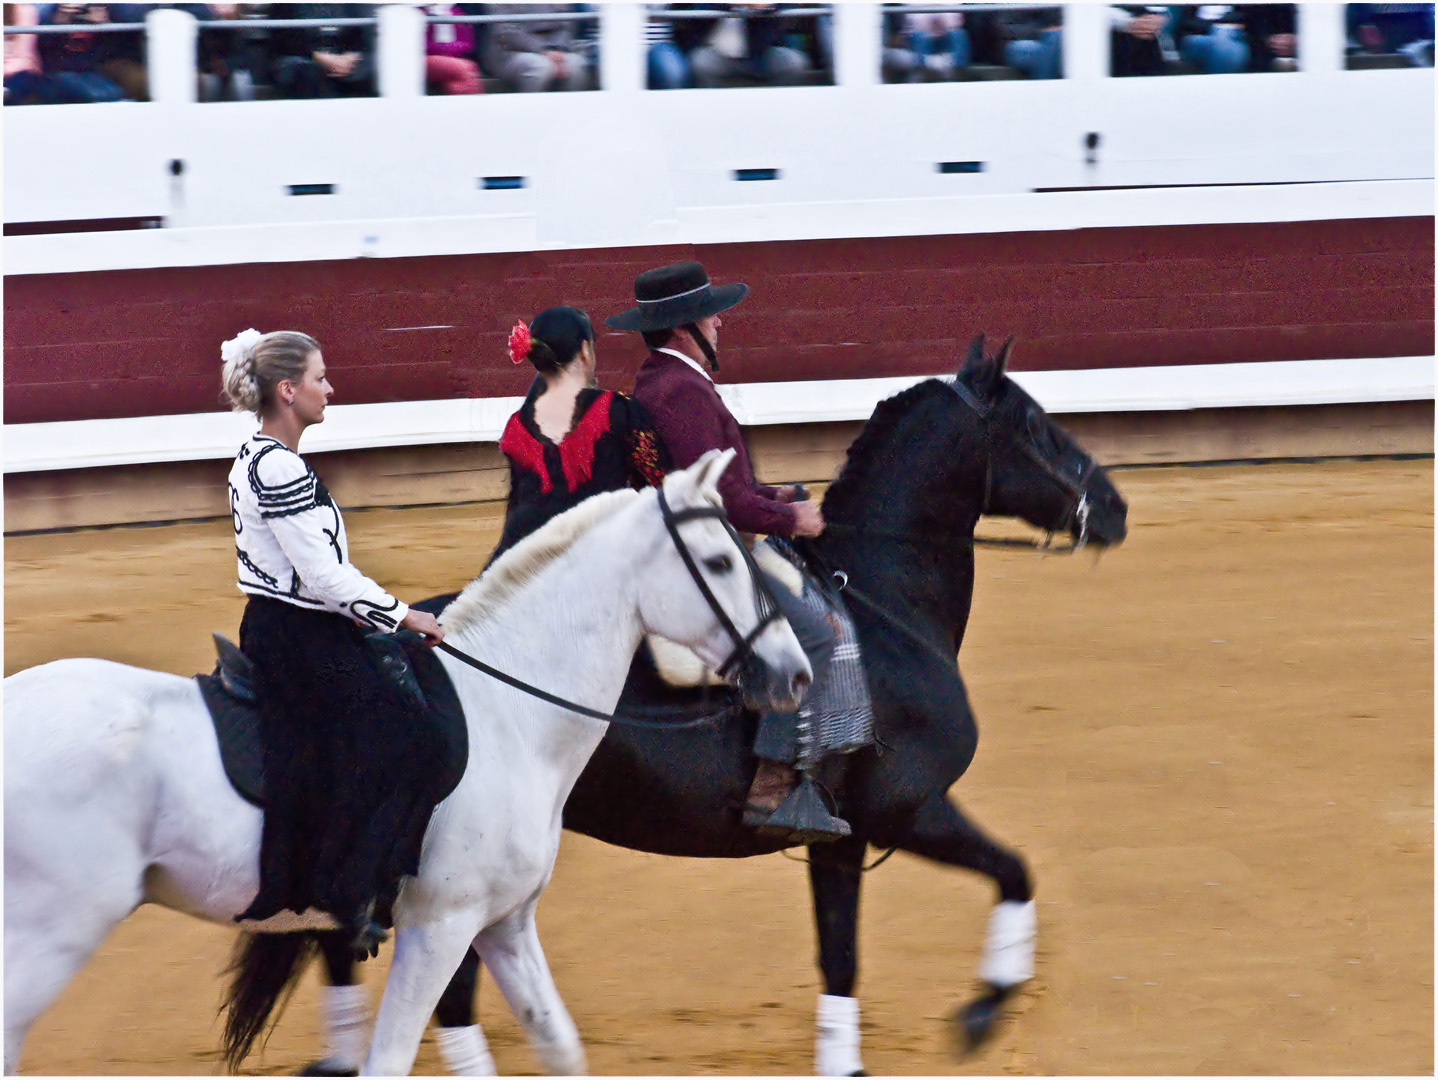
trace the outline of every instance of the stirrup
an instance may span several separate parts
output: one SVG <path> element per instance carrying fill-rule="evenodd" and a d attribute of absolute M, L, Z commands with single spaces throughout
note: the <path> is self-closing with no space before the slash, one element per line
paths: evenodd
<path fill-rule="evenodd" d="M 834 841 L 851 835 L 852 830 L 845 820 L 834 815 L 827 806 L 817 786 L 807 773 L 802 773 L 799 784 L 772 813 L 766 815 L 759 809 L 746 806 L 742 818 L 744 824 L 755 828 L 760 836 L 782 838 L 804 844 Z"/>

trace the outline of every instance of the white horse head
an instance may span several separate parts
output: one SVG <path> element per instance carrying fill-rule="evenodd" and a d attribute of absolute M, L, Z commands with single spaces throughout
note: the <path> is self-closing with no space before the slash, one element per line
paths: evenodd
<path fill-rule="evenodd" d="M 788 623 L 777 612 L 759 570 L 723 516 L 717 481 L 736 456 L 734 449 L 709 451 L 688 468 L 671 474 L 663 483 L 663 498 L 678 520 L 676 530 L 691 559 L 687 562 L 668 531 L 659 541 L 640 582 L 639 611 L 644 631 L 675 642 L 686 642 L 711 671 L 733 671 L 750 707 L 784 710 L 795 708 L 812 679 L 812 669 Z M 714 602 L 704 599 L 695 575 L 700 575 Z M 712 609 L 716 604 L 724 618 Z"/>

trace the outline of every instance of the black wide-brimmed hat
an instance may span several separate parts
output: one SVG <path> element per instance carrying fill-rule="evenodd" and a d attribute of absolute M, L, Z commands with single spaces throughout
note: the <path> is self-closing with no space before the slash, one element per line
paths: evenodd
<path fill-rule="evenodd" d="M 605 325 L 613 330 L 642 332 L 678 327 L 734 307 L 747 295 L 748 287 L 741 283 L 712 286 L 702 265 L 694 261 L 684 261 L 641 273 L 635 280 L 636 307 L 605 319 Z"/>

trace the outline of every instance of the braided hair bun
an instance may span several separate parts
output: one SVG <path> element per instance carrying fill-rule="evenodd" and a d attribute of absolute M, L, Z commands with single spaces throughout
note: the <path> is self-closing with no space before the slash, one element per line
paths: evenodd
<path fill-rule="evenodd" d="M 262 401 L 262 391 L 255 372 L 254 348 L 264 335 L 251 327 L 223 343 L 221 349 L 223 365 L 222 382 L 225 395 L 229 400 L 234 411 L 259 413 Z"/>

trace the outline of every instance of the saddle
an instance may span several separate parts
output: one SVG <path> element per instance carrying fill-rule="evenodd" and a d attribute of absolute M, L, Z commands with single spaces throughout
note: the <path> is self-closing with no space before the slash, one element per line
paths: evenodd
<path fill-rule="evenodd" d="M 379 669 L 398 705 L 422 706 L 422 716 L 440 735 L 443 751 L 441 767 L 433 778 L 436 804 L 454 790 L 464 772 L 468 758 L 467 729 L 458 696 L 442 664 L 417 634 L 401 631 L 392 635 L 372 634 L 367 640 Z M 254 806 L 264 809 L 264 752 L 257 685 L 251 661 L 231 642 L 218 633 L 213 636 L 219 659 L 212 674 L 194 676 L 214 724 L 224 770 L 235 791 Z"/>

